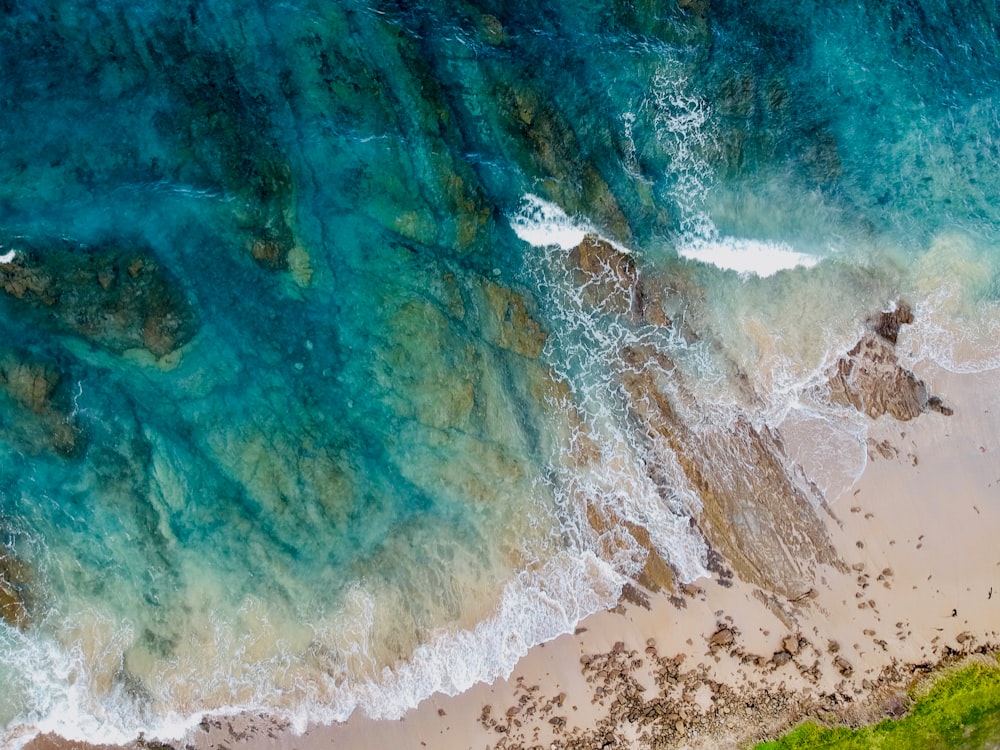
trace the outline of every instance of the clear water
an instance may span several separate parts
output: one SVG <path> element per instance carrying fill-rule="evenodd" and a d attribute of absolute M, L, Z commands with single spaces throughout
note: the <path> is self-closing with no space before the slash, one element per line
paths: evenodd
<path fill-rule="evenodd" d="M 841 440 L 840 465 L 804 451 L 800 461 L 831 494 L 863 466 L 863 425 L 805 399 L 825 368 L 856 339 L 867 316 L 903 297 L 918 315 L 900 339 L 904 359 L 971 371 L 1000 365 L 999 13 L 990 3 L 689 2 L 442 2 L 130 3 L 10 2 L 0 21 L 0 277 L 0 518 L 9 582 L 27 602 L 30 622 L 0 625 L 0 724 L 13 745 L 44 729 L 93 740 L 176 734 L 205 712 L 260 707 L 305 722 L 343 718 L 356 709 L 392 718 L 434 691 L 455 692 L 507 672 L 529 646 L 571 629 L 580 618 L 612 603 L 642 554 L 625 539 L 609 546 L 587 523 L 581 496 L 612 505 L 649 529 L 656 547 L 684 579 L 702 573 L 704 545 L 686 521 L 698 498 L 651 486 L 613 381 L 622 345 L 638 341 L 666 352 L 699 388 L 700 420 L 722 419 L 735 404 L 759 423 L 786 424 L 801 440 Z M 567 253 L 585 232 L 597 232 L 630 252 L 644 275 L 671 288 L 664 304 L 674 328 L 629 323 L 613 310 L 594 308 L 575 284 Z M 573 460 L 582 425 L 604 455 L 599 470 Z M 49 297 L 19 288 L 26 266 L 53 274 Z M 747 375 L 758 395 L 751 404 L 723 375 L 734 365 Z M 112 290 L 153 277 L 137 307 Z M 162 321 L 181 320 L 180 334 L 160 339 Z M 24 373 L 43 373 L 41 392 L 25 388 Z M 127 278 L 136 256 L 155 269 Z"/>

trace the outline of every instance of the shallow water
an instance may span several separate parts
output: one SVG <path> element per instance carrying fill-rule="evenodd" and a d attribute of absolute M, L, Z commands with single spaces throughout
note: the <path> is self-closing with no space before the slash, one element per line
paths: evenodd
<path fill-rule="evenodd" d="M 88 8 L 52 1 L 7 3 L 0 38 L 0 278 L 0 526 L 6 551 L 0 590 L 0 720 L 11 743 L 44 729 L 92 740 L 176 734 L 205 712 L 245 707 L 281 711 L 299 725 L 362 711 L 392 718 L 436 690 L 452 693 L 507 672 L 524 651 L 616 601 L 622 582 L 640 570 L 645 552 L 627 532 L 594 528 L 587 508 L 600 506 L 649 529 L 653 546 L 683 580 L 704 573 L 706 543 L 688 521 L 701 500 L 669 462 L 657 480 L 620 379 L 628 346 L 662 353 L 675 369 L 657 374 L 664 387 L 690 391 L 683 417 L 692 429 L 727 426 L 737 409 L 757 427 L 785 425 L 803 468 L 831 500 L 864 467 L 864 418 L 816 397 L 826 369 L 857 340 L 868 317 L 904 298 L 917 316 L 899 339 L 902 359 L 970 371 L 1000 365 L 997 11 L 987 4 L 700 3 L 323 3 L 97 3 Z M 574 273 L 571 249 L 592 232 L 627 252 L 671 325 L 623 313 L 630 301 L 596 299 Z M 834 462 L 809 448 L 819 441 L 841 445 Z M 596 445 L 602 461 L 578 458 Z"/>

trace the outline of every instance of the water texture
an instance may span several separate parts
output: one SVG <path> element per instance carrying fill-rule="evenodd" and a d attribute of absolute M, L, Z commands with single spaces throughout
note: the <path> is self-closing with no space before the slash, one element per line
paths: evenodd
<path fill-rule="evenodd" d="M 915 312 L 897 347 L 907 365 L 929 360 L 962 372 L 1000 365 L 1000 182 L 1000 14 L 991 3 L 653 2 L 203 2 L 6 2 L 0 22 L 0 611 L 0 726 L 13 746 L 44 730 L 92 740 L 175 735 L 207 713 L 253 707 L 305 722 L 346 718 L 354 709 L 393 718 L 436 690 L 453 693 L 508 672 L 528 647 L 571 629 L 583 616 L 613 604 L 627 578 L 648 574 L 651 553 L 683 581 L 705 573 L 707 542 L 689 520 L 702 510 L 698 487 L 684 480 L 685 453 L 640 437 L 633 385 L 640 374 L 672 397 L 676 416 L 705 445 L 736 424 L 763 435 L 784 423 L 802 447 L 796 458 L 830 499 L 863 468 L 865 416 L 823 399 L 828 370 L 861 336 L 868 318 L 904 299 Z M 815 440 L 844 446 L 832 463 L 808 452 Z M 615 249 L 584 257 L 577 246 L 589 235 Z M 588 256 L 606 265 L 579 275 Z"/>

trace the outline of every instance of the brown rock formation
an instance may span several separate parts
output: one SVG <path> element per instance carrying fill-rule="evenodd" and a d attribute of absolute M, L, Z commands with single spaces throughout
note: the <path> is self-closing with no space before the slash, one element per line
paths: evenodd
<path fill-rule="evenodd" d="M 636 577 L 637 583 L 653 592 L 664 590 L 671 593 L 675 592 L 675 579 L 673 571 L 657 550 L 648 532 L 644 527 L 626 520 L 609 508 L 600 506 L 587 502 L 587 520 L 591 527 L 604 541 L 604 545 L 617 545 L 621 548 L 635 541 L 646 555 L 643 568 Z M 610 557 L 616 550 L 607 549 Z M 626 531 L 628 536 L 623 536 Z"/>
<path fill-rule="evenodd" d="M 0 552 L 0 616 L 8 625 L 24 630 L 30 625 L 29 608 L 27 598 L 27 592 L 29 577 L 29 571 L 26 565 L 9 554 L 4 552 Z"/>
<path fill-rule="evenodd" d="M 650 441 L 650 455 L 668 449 L 682 469 L 684 479 L 697 494 L 703 507 L 696 520 L 707 541 L 728 560 L 742 579 L 793 599 L 811 587 L 816 563 L 837 564 L 837 557 L 816 510 L 822 500 L 803 478 L 792 473 L 778 436 L 769 430 L 757 431 L 743 415 L 726 427 L 710 425 L 695 430 L 686 425 L 676 412 L 671 396 L 658 384 L 657 373 L 669 367 L 669 362 L 655 352 L 631 348 L 622 353 L 631 367 L 621 376 L 637 424 Z M 661 471 L 653 465 L 651 472 Z"/>
<path fill-rule="evenodd" d="M 627 316 L 634 322 L 646 321 L 658 325 L 669 325 L 669 321 L 662 310 L 662 292 L 658 287 L 645 285 L 639 275 L 633 257 L 624 253 L 594 235 L 588 235 L 570 254 L 569 259 L 574 268 L 577 281 L 584 289 L 584 299 L 594 307 L 609 312 Z"/>
<path fill-rule="evenodd" d="M 107 244 L 89 248 L 78 247 L 62 241 L 56 241 L 44 247 L 20 247 L 13 262 L 0 265 L 0 285 L 18 307 L 34 313 L 38 324 L 79 335 L 102 347 L 118 353 L 134 348 L 144 348 L 159 357 L 178 349 L 192 338 L 197 328 L 195 313 L 166 271 L 143 249 Z"/>
<path fill-rule="evenodd" d="M 869 329 L 847 355 L 840 359 L 829 381 L 830 397 L 833 402 L 851 406 L 875 419 L 887 413 L 899 420 L 907 421 L 930 409 L 949 415 L 951 411 L 940 398 L 929 394 L 925 383 L 908 370 L 898 364 L 895 347 L 901 326 L 913 322 L 912 310 L 904 303 L 900 302 L 893 311 L 881 312 L 869 321 Z"/>
<path fill-rule="evenodd" d="M 729 425 L 708 423 L 700 428 L 691 427 L 680 413 L 676 399 L 683 399 L 686 414 L 700 409 L 690 389 L 684 387 L 682 376 L 664 354 L 650 347 L 628 346 L 619 354 L 625 365 L 618 377 L 628 400 L 637 439 L 647 445 L 650 477 L 667 493 L 683 482 L 697 494 L 703 507 L 695 520 L 710 545 L 727 559 L 741 578 L 792 599 L 811 588 L 816 563 L 838 564 L 836 555 L 816 511 L 823 499 L 786 459 L 780 438 L 769 430 L 757 431 L 746 416 L 737 414 Z M 587 289 L 585 298 L 604 311 L 651 322 L 649 310 L 662 311 L 662 292 L 643 283 L 632 257 L 593 237 L 588 237 L 569 255 L 578 282 Z M 666 465 L 680 466 L 681 476 L 667 474 Z M 640 544 L 644 541 L 629 530 Z"/>

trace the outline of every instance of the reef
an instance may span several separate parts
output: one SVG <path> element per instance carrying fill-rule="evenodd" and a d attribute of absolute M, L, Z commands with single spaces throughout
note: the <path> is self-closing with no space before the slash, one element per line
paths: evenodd
<path fill-rule="evenodd" d="M 0 348 L 0 403 L 6 405 L 0 423 L 0 437 L 30 454 L 48 451 L 64 456 L 78 455 L 85 443 L 85 437 L 73 411 L 68 383 L 57 361 L 42 359 L 14 349 Z"/>
<path fill-rule="evenodd" d="M 111 241 L 93 246 L 78 245 L 64 240 L 7 243 L 16 253 L 9 263 L 0 263 L 0 282 L 12 312 L 25 316 L 38 327 L 60 333 L 70 333 L 115 353 L 140 348 L 160 357 L 175 351 L 191 340 L 200 326 L 195 311 L 168 270 L 161 265 L 148 247 Z"/>

